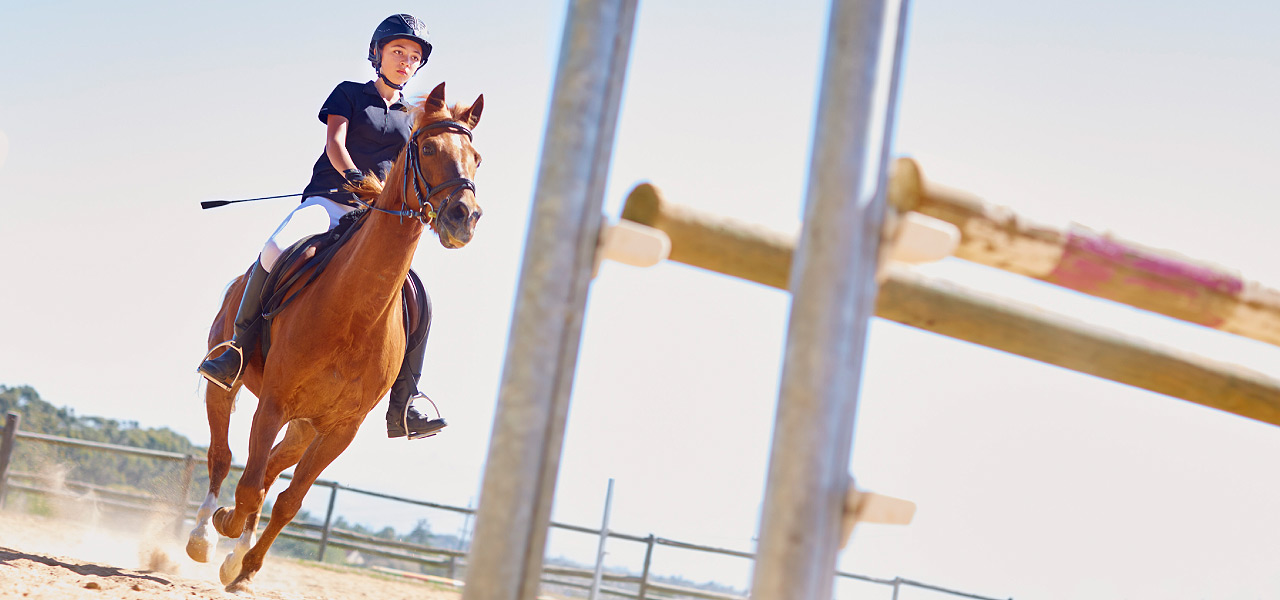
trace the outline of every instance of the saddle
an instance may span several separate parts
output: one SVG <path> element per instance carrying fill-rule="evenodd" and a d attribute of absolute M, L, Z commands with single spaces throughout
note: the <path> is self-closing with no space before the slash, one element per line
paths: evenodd
<path fill-rule="evenodd" d="M 338 251 L 364 223 L 368 209 L 358 209 L 343 216 L 336 227 L 327 232 L 304 238 L 284 250 L 263 285 L 261 314 L 246 331 L 247 341 L 245 348 L 253 347 L 255 339 L 263 360 L 267 355 L 271 344 L 269 323 L 285 309 L 304 289 L 318 278 Z M 401 290 L 407 348 L 412 348 L 428 335 L 431 318 L 430 298 L 418 275 L 411 268 Z"/>

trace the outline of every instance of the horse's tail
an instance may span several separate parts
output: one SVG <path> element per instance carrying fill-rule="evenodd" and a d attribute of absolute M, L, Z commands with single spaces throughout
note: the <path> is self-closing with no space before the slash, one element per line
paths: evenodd
<path fill-rule="evenodd" d="M 224 287 L 223 296 L 224 301 L 234 285 L 241 281 L 245 277 L 244 273 L 235 277 Z"/>
<path fill-rule="evenodd" d="M 215 345 L 222 343 L 234 335 L 234 324 L 240 303 L 240 297 L 243 293 L 244 287 L 243 283 L 253 267 L 251 265 L 250 269 L 230 280 L 224 288 L 221 305 L 213 321 L 209 333 L 208 346 L 211 350 Z"/>

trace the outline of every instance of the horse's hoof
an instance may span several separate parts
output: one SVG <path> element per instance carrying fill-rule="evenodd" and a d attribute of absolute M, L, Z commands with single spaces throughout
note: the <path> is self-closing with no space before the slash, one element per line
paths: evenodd
<path fill-rule="evenodd" d="M 225 590 L 230 593 L 243 596 L 254 596 L 253 588 L 250 579 L 247 577 L 237 577 L 234 581 L 226 586 Z"/>
<path fill-rule="evenodd" d="M 216 535 L 211 525 L 206 523 L 205 525 L 194 528 L 190 533 L 186 548 L 187 555 L 193 560 L 200 563 L 205 563 L 209 562 L 211 553 L 217 541 Z"/>
<path fill-rule="evenodd" d="M 231 532 L 226 529 L 226 521 L 229 520 L 233 513 L 233 509 L 229 507 L 219 507 L 212 514 L 210 521 L 218 535 L 230 538 L 239 538 L 242 532 Z"/>
<path fill-rule="evenodd" d="M 228 586 L 228 591 L 230 591 L 230 587 L 240 574 L 242 569 L 242 557 L 233 551 L 226 556 L 219 570 L 220 581 L 224 584 Z M 247 579 L 241 583 L 247 585 Z"/>
<path fill-rule="evenodd" d="M 189 557 L 196 562 L 205 563 L 209 561 L 210 547 L 204 539 L 197 537 L 197 533 L 193 531 L 187 542 L 186 548 L 186 552 Z"/>

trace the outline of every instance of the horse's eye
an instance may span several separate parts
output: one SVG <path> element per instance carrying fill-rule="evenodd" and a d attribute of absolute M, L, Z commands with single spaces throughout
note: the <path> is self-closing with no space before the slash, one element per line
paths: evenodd
<path fill-rule="evenodd" d="M 421 151 L 422 156 L 432 156 L 436 153 L 436 149 L 431 145 L 427 144 L 422 146 Z"/>

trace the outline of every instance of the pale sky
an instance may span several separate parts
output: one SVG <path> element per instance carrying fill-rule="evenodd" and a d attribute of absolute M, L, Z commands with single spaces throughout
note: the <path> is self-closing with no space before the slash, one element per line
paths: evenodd
<path fill-rule="evenodd" d="M 451 427 L 426 441 L 386 440 L 378 406 L 351 448 L 321 476 L 354 486 L 464 506 L 479 494 L 564 12 L 562 2 L 249 4 L 29 2 L 0 9 L 0 245 L 1 385 L 32 385 L 52 404 L 209 440 L 196 365 L 225 284 L 246 266 L 295 200 L 272 200 L 201 211 L 198 202 L 299 192 L 321 150 L 323 127 L 314 115 L 334 84 L 371 77 L 364 51 L 375 24 L 392 12 L 411 12 L 427 21 L 436 51 L 409 87 L 417 95 L 446 80 L 450 101 L 487 101 L 474 143 L 486 158 L 476 180 L 485 215 L 471 246 L 451 252 L 425 240 L 414 259 L 436 307 L 423 390 L 438 401 Z M 917 502 L 917 520 L 909 527 L 863 526 L 840 558 L 840 569 L 881 577 L 899 576 L 989 596 L 1024 598 L 1255 598 L 1280 596 L 1280 478 L 1277 428 L 875 319 L 871 332 L 851 468 L 864 487 Z M 1280 154 L 1280 7 L 1266 2 L 917 2 L 913 3 L 894 155 L 913 155 L 928 176 L 1049 223 L 1073 222 L 1241 270 L 1246 278 L 1280 287 L 1274 226 L 1280 219 L 1270 165 Z M 607 263 L 591 291 L 553 519 L 597 526 L 608 478 L 616 479 L 613 529 L 750 551 L 759 520 L 789 303 L 785 293 L 672 263 L 644 270 Z M 799 228 L 825 29 L 827 2 L 642 2 L 604 212 L 615 220 L 632 185 L 652 180 L 674 201 L 788 231 Z M 1272 374 L 1280 374 L 1280 349 L 1183 325 L 951 259 L 924 268 L 932 274 Z M 746 587 L 746 562 L 659 548 L 654 570 Z M 405 530 L 421 517 L 448 533 L 460 522 L 340 494 L 338 511 L 350 520 Z M 554 533 L 548 553 L 590 561 L 594 540 Z M 233 421 L 233 451 L 240 462 L 255 400 L 245 394 Z M 641 550 L 616 541 L 609 561 L 639 571 Z M 327 494 L 312 494 L 306 508 L 320 512 Z"/>

